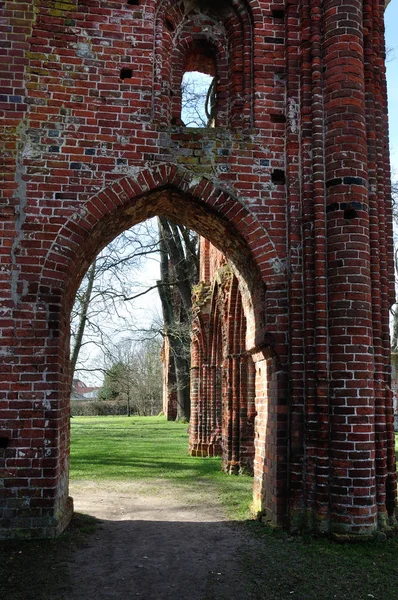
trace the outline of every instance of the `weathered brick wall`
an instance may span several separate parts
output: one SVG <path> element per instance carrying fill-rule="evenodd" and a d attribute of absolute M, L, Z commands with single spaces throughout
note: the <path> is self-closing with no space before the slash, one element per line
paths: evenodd
<path fill-rule="evenodd" d="M 85 270 L 99 250 L 124 229 L 159 213 L 193 228 L 226 255 L 238 280 L 246 323 L 245 349 L 255 362 L 256 416 L 254 471 L 255 507 L 277 523 L 337 533 L 368 534 L 393 526 L 396 497 L 393 422 L 387 313 L 394 297 L 382 5 L 368 1 L 303 0 L 299 3 L 271 4 L 262 0 L 227 0 L 223 3 L 161 0 L 33 0 L 1 0 L 0 25 L 3 36 L 0 94 L 2 174 L 0 268 L 2 359 L 0 398 L 1 535 L 52 535 L 63 528 L 71 513 L 68 498 L 69 424 L 69 320 L 73 298 Z M 215 129 L 189 130 L 180 125 L 180 84 L 183 71 L 194 66 L 218 77 Z"/>

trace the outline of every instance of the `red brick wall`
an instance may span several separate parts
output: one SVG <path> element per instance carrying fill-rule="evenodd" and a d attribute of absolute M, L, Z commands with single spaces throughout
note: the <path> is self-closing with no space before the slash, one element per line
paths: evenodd
<path fill-rule="evenodd" d="M 124 0 L 37 0 L 30 2 L 3 0 L 0 4 L 0 25 L 4 40 L 0 81 L 0 153 L 4 162 L 0 214 L 1 376 L 0 389 L 0 471 L 5 483 L 1 490 L 1 535 L 52 535 L 63 528 L 71 512 L 68 497 L 69 423 L 69 314 L 81 277 L 98 251 L 121 231 L 158 213 L 196 229 L 228 258 L 238 279 L 246 325 L 245 348 L 255 362 L 256 416 L 254 471 L 255 508 L 278 523 L 336 533 L 370 534 L 393 525 L 396 498 L 394 442 L 387 312 L 394 298 L 382 4 L 365 1 L 305 0 L 298 4 L 272 5 L 262 0 L 228 0 L 222 10 L 209 3 L 210 16 L 194 10 L 186 12 L 181 2 L 145 0 L 131 6 Z M 178 125 L 181 77 L 199 46 L 200 65 L 206 55 L 214 57 L 218 81 L 216 129 L 188 130 Z"/>
<path fill-rule="evenodd" d="M 394 427 L 394 431 L 398 431 L 398 354 L 394 351 L 391 356 L 392 373 L 391 376 L 391 387 L 393 398 Z"/>

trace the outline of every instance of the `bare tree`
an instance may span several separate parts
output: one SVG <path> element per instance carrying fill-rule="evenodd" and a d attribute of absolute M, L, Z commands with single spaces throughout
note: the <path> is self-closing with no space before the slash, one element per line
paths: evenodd
<path fill-rule="evenodd" d="M 187 72 L 184 77 L 182 84 L 182 119 L 187 127 L 198 127 L 203 128 L 210 127 L 214 127 L 215 123 L 216 93 L 216 78 L 201 73 L 193 72 Z"/>
<path fill-rule="evenodd" d="M 198 236 L 183 226 L 177 225 L 164 218 L 160 217 L 158 221 L 160 254 L 160 270 L 159 293 L 162 305 L 164 324 L 164 335 L 168 336 L 172 362 L 173 361 L 176 380 L 177 404 L 177 420 L 189 420 L 190 416 L 190 343 L 192 311 L 192 286 L 197 283 L 199 269 Z"/>
<path fill-rule="evenodd" d="M 98 373 L 100 360 L 93 366 L 82 358 L 82 350 L 97 346 L 105 359 L 105 366 L 102 370 L 106 377 L 109 369 L 109 356 L 114 353 L 115 339 L 121 336 L 126 340 L 126 333 L 130 343 L 139 341 L 144 345 L 159 333 L 168 337 L 171 351 L 171 360 L 175 371 L 178 406 L 177 419 L 190 420 L 190 366 L 191 302 L 192 286 L 197 282 L 199 266 L 197 235 L 182 225 L 177 225 L 160 216 L 157 235 L 149 226 L 145 231 L 133 229 L 126 232 L 114 240 L 97 258 L 91 266 L 77 294 L 72 319 L 72 337 L 74 341 L 71 358 L 73 371 Z M 154 289 L 158 290 L 162 305 L 163 323 L 151 328 L 139 326 L 134 317 L 134 302 Z M 151 287 L 145 282 L 139 285 L 137 276 L 142 258 L 152 256 L 160 263 L 160 279 Z M 126 382 L 124 393 L 126 402 L 130 405 L 130 395 Z M 113 370 L 122 373 L 124 361 L 119 361 L 119 366 Z M 155 359 L 160 365 L 160 355 Z"/>
<path fill-rule="evenodd" d="M 90 368 L 90 360 L 86 355 L 96 347 L 105 355 L 108 347 L 112 347 L 116 337 L 126 331 L 132 331 L 136 328 L 134 312 L 134 301 L 149 291 L 147 285 L 140 283 L 140 270 L 144 259 L 150 257 L 158 260 L 158 242 L 156 230 L 150 224 L 128 230 L 119 236 L 100 253 L 87 272 L 77 293 L 71 316 L 71 331 L 72 343 L 71 362 L 72 372 L 96 371 Z"/>
<path fill-rule="evenodd" d="M 105 374 L 104 384 L 99 393 L 99 400 L 123 402 L 127 408 L 127 416 L 135 415 L 151 415 L 158 414 L 162 405 L 162 367 L 159 359 L 161 347 L 160 336 L 158 336 L 138 344 L 126 339 L 120 342 L 108 351 L 107 361 L 108 367 Z"/>

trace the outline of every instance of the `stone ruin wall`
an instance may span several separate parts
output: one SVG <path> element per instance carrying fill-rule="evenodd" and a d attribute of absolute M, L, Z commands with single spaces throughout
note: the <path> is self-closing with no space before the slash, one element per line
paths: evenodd
<path fill-rule="evenodd" d="M 66 526 L 73 506 L 68 496 L 69 433 L 69 323 L 71 306 L 82 276 L 97 253 L 121 231 L 155 215 L 164 215 L 196 230 L 227 257 L 234 270 L 231 285 L 235 287 L 236 330 L 215 328 L 213 338 L 234 343 L 236 352 L 226 352 L 224 358 L 239 362 L 243 346 L 254 367 L 254 510 L 279 526 L 348 536 L 371 535 L 395 527 L 396 487 L 388 312 L 394 298 L 384 34 L 384 3 L 362 0 L 307 0 L 269 3 L 263 0 L 32 0 L 0 0 L 0 30 L 3 38 L 0 80 L 0 137 L 2 165 L 0 212 L 1 375 L 0 386 L 0 536 L 55 535 Z M 218 90 L 215 128 L 190 130 L 181 126 L 181 78 L 189 67 L 216 74 Z M 231 419 L 221 424 L 216 412 L 201 415 L 202 433 L 194 442 L 210 448 L 225 439 L 225 469 L 235 471 L 244 452 L 236 384 L 226 381 Z M 215 297 L 209 313 L 217 324 L 223 305 Z M 216 384 L 219 346 L 214 340 L 213 353 Z M 202 352 L 205 339 L 198 324 L 197 350 Z M 217 384 L 208 391 L 219 399 Z"/>

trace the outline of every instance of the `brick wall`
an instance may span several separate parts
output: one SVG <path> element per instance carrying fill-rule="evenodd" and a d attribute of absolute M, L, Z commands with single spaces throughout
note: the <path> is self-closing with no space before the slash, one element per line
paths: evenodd
<path fill-rule="evenodd" d="M 3 36 L 0 93 L 2 174 L 0 265 L 2 360 L 0 395 L 1 536 L 54 535 L 65 526 L 72 510 L 68 495 L 69 430 L 69 324 L 72 302 L 84 272 L 99 250 L 124 229 L 155 215 L 164 215 L 197 231 L 227 257 L 237 281 L 246 324 L 245 349 L 254 364 L 256 405 L 254 472 L 255 508 L 276 523 L 338 534 L 367 535 L 393 526 L 396 499 L 395 462 L 387 312 L 394 298 L 384 50 L 383 5 L 368 1 L 304 0 L 300 3 L 272 4 L 262 0 L 227 0 L 221 3 L 145 0 L 132 4 L 121 0 L 3 0 L 0 4 L 0 25 Z M 216 128 L 189 130 L 180 124 L 180 82 L 185 69 L 195 66 L 218 77 Z M 222 382 L 235 393 L 237 382 Z M 236 399 L 232 398 L 232 420 L 236 418 Z"/>

